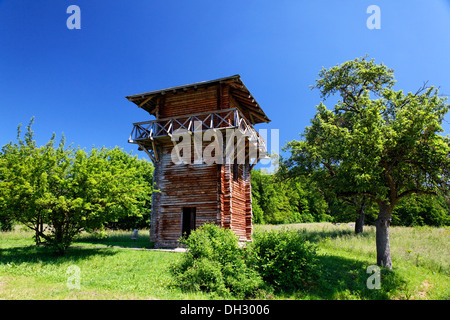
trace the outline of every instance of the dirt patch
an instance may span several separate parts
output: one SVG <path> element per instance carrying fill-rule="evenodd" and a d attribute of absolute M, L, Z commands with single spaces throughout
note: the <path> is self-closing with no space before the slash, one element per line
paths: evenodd
<path fill-rule="evenodd" d="M 7 278 L 5 277 L 0 277 L 0 290 L 5 287 L 6 287 L 8 283 L 6 282 Z"/>
<path fill-rule="evenodd" d="M 426 299 L 427 297 L 428 291 L 431 289 L 432 285 L 428 280 L 425 280 L 421 285 L 421 289 L 418 293 L 416 298 L 419 299 Z"/>

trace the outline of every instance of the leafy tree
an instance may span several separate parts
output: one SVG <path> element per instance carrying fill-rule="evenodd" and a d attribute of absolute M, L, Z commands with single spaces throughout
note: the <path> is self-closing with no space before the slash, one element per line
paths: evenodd
<path fill-rule="evenodd" d="M 313 88 L 319 89 L 323 100 L 334 94 L 339 94 L 341 99 L 337 101 L 333 110 L 328 110 L 322 102 L 317 107 L 317 113 L 303 134 L 303 140 L 289 142 L 286 149 L 292 152 L 285 165 L 296 174 L 307 174 L 325 190 L 339 196 L 351 197 L 356 196 L 367 196 L 377 203 L 379 211 L 376 224 L 377 265 L 392 268 L 389 238 L 389 228 L 394 210 L 399 201 L 414 194 L 426 194 L 435 195 L 441 192 L 448 194 L 450 162 L 449 156 L 450 150 L 449 139 L 439 133 L 443 131 L 441 124 L 449 108 L 445 98 L 439 96 L 438 89 L 422 87 L 415 93 L 406 93 L 392 90 L 395 82 L 392 70 L 381 64 L 375 64 L 373 59 L 368 61 L 365 56 L 328 69 L 323 68 Z"/>
<path fill-rule="evenodd" d="M 448 225 L 450 222 L 449 208 L 445 200 L 442 196 L 422 195 L 413 195 L 410 197 L 401 199 L 394 209 L 393 219 L 392 224 L 408 226 L 422 226 L 427 225 L 440 227 Z"/>
<path fill-rule="evenodd" d="M 369 198 L 365 196 L 353 196 L 351 197 L 344 197 L 342 198 L 346 203 L 350 205 L 357 214 L 357 217 L 355 223 L 355 234 L 362 233 L 363 233 L 363 228 L 366 214 L 366 210 L 367 208 L 370 204 L 370 198 Z"/>
<path fill-rule="evenodd" d="M 3 209 L 0 202 L 0 231 L 9 231 L 13 230 L 14 222 L 11 216 L 7 215 L 7 214 L 4 209 L 4 207 Z M 4 159 L 4 155 L 2 150 L 0 150 L 0 162 L 1 164 L 3 157 Z M 4 178 L 0 173 L 0 182 L 5 179 Z"/>
<path fill-rule="evenodd" d="M 353 197 L 349 198 L 334 198 L 329 200 L 329 208 L 330 214 L 335 222 L 355 222 L 355 234 L 362 233 L 365 224 L 374 224 L 377 216 L 378 211 L 378 207 L 374 201 L 367 197 Z"/>
<path fill-rule="evenodd" d="M 35 231 L 37 244 L 41 243 L 42 239 L 60 253 L 64 252 L 72 242 L 73 238 L 83 230 L 90 231 L 103 228 L 106 222 L 115 220 L 126 215 L 139 215 L 148 194 L 151 194 L 151 186 L 143 176 L 152 172 L 152 165 L 136 158 L 119 149 L 94 148 L 89 152 L 79 148 L 65 147 L 64 137 L 55 149 L 55 134 L 45 146 L 38 147 L 33 137 L 32 124 L 31 120 L 23 141 L 19 125 L 17 137 L 18 143 L 9 143 L 3 147 L 3 155 L 0 160 L 0 208 L 9 216 Z"/>
<path fill-rule="evenodd" d="M 136 229 L 147 229 L 150 227 L 151 205 L 151 198 L 152 192 L 150 188 L 148 192 L 142 192 L 137 198 L 138 202 L 137 206 L 138 206 L 137 210 L 128 211 L 125 215 L 120 215 L 117 219 L 106 221 L 105 226 L 111 229 L 129 230 Z M 153 182 L 153 174 L 154 168 L 151 162 L 144 160 L 140 160 L 136 157 L 130 156 L 130 154 L 123 152 L 116 153 L 120 156 L 119 162 L 127 163 L 128 167 L 133 168 L 134 173 L 132 178 L 134 183 L 146 186 L 151 186 Z"/>
<path fill-rule="evenodd" d="M 305 177 L 297 177 L 290 179 L 285 179 L 279 174 L 265 174 L 260 170 L 253 170 L 251 182 L 252 184 L 252 206 L 254 223 L 266 223 L 273 224 L 303 222 L 326 221 L 330 220 L 330 216 L 326 214 L 328 207 L 322 195 L 311 184 Z"/>
<path fill-rule="evenodd" d="M 268 174 L 264 174 L 259 170 L 252 171 L 252 177 L 251 181 L 252 185 L 252 197 L 253 195 L 252 203 L 256 213 L 255 220 L 256 223 L 268 223 L 275 224 L 282 223 L 288 220 L 291 212 L 289 204 L 289 200 L 282 191 L 274 182 L 273 176 Z"/>

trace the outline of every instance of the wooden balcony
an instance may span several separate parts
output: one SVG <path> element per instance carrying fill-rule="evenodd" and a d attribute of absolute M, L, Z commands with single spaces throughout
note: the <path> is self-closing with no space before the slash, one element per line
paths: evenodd
<path fill-rule="evenodd" d="M 144 150 L 150 157 L 154 161 L 158 161 L 155 151 L 155 142 L 160 138 L 171 137 L 178 134 L 188 133 L 192 134 L 199 131 L 203 132 L 209 130 L 225 130 L 229 129 L 238 130 L 241 135 L 246 136 L 248 142 L 253 144 L 259 149 L 259 155 L 257 160 L 268 156 L 266 142 L 253 127 L 237 108 L 220 110 L 183 116 L 133 123 L 133 128 L 128 141 L 130 143 L 138 144 L 140 150 Z"/>

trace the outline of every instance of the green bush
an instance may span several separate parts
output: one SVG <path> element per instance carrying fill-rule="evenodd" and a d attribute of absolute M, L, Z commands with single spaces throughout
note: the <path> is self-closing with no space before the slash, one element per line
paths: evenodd
<path fill-rule="evenodd" d="M 275 289 L 280 291 L 303 290 L 309 288 L 319 276 L 319 272 L 318 259 L 316 255 L 316 247 L 308 241 L 306 241 L 304 235 L 297 231 L 293 230 L 283 230 L 279 231 L 267 231 L 254 234 L 254 241 L 251 246 L 252 256 L 256 270 L 259 272 L 265 282 L 274 286 Z"/>
<path fill-rule="evenodd" d="M 252 297 L 259 293 L 263 294 L 274 289 L 280 291 L 304 290 L 310 288 L 319 277 L 319 268 L 316 247 L 306 240 L 300 232 L 287 230 L 262 232 L 254 234 L 254 242 L 244 249 L 239 246 L 237 237 L 230 229 L 224 229 L 212 224 L 206 224 L 196 230 L 186 239 L 180 240 L 188 249 L 181 261 L 173 266 L 172 270 L 175 277 L 176 285 L 185 290 L 212 292 L 220 296 L 234 296 L 238 298 Z"/>
<path fill-rule="evenodd" d="M 220 295 L 226 295 L 230 292 L 226 287 L 222 271 L 222 267 L 220 263 L 206 258 L 200 258 L 198 259 L 192 259 L 190 265 L 185 264 L 185 268 L 178 271 L 182 271 L 177 274 L 177 279 L 179 286 L 185 290 L 199 291 L 201 290 L 209 292 L 214 292 Z"/>
<path fill-rule="evenodd" d="M 186 246 L 188 250 L 185 254 L 181 262 L 173 266 L 172 270 L 175 277 L 176 284 L 183 289 L 196 291 L 200 290 L 214 293 L 220 296 L 228 296 L 233 295 L 239 298 L 251 297 L 263 284 L 261 277 L 256 271 L 246 264 L 247 251 L 239 247 L 237 236 L 230 229 L 224 229 L 212 224 L 205 224 L 192 232 L 187 239 L 182 238 L 180 242 Z"/>

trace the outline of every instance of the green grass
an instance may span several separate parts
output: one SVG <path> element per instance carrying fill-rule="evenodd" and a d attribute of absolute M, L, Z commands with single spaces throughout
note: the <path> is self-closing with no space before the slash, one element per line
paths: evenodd
<path fill-rule="evenodd" d="M 136 240 L 131 239 L 132 232 L 120 230 L 110 231 L 105 235 L 99 234 L 95 234 L 83 233 L 78 237 L 76 239 L 73 245 L 76 246 L 94 246 L 99 247 L 103 246 L 112 247 L 135 248 L 153 248 L 154 244 L 149 241 L 149 230 L 141 230 L 138 232 L 138 236 Z"/>
<path fill-rule="evenodd" d="M 184 292 L 170 285 L 173 281 L 169 271 L 170 265 L 182 257 L 180 253 L 146 250 L 134 250 L 130 248 L 151 248 L 153 244 L 148 241 L 148 230 L 139 230 L 139 237 L 136 241 L 130 240 L 131 232 L 111 231 L 104 238 L 94 235 L 84 234 L 77 238 L 74 244 L 63 257 L 57 257 L 46 248 L 33 246 L 32 232 L 19 229 L 13 232 L 0 233 L 0 299 L 211 299 L 215 297 L 204 293 Z M 300 224 L 277 226 L 255 226 L 255 233 L 270 229 L 291 228 L 300 229 L 310 241 L 317 244 L 321 270 L 321 279 L 308 291 L 262 296 L 261 299 L 449 299 L 450 271 L 449 241 L 450 237 L 449 228 L 415 228 L 391 227 L 391 247 L 393 262 L 393 271 L 382 270 L 380 290 L 369 290 L 366 286 L 367 278 L 371 275 L 366 273 L 367 267 L 376 263 L 375 240 L 375 231 L 373 227 L 365 227 L 363 235 L 354 235 L 353 230 L 348 224 L 337 225 L 322 223 L 318 224 Z M 81 274 L 80 289 L 69 289 L 66 284 L 70 274 L 65 273 L 71 265 L 79 266 Z"/>
<path fill-rule="evenodd" d="M 209 299 L 207 294 L 185 293 L 169 285 L 172 279 L 169 270 L 170 264 L 176 261 L 182 256 L 178 253 L 142 250 L 120 249 L 115 246 L 136 247 L 140 244 L 149 245 L 148 238 L 142 235 L 136 242 L 130 239 L 131 232 L 110 232 L 108 237 L 102 239 L 89 235 L 82 235 L 67 252 L 64 256 L 58 257 L 46 248 L 33 246 L 32 233 L 23 231 L 0 233 L 0 299 L 189 299 Z M 67 274 L 68 268 L 73 265 L 80 267 L 80 289 L 68 289 L 67 282 L 71 274 Z"/>
<path fill-rule="evenodd" d="M 371 274 L 367 274 L 367 267 L 376 263 L 375 228 L 371 226 L 365 226 L 363 235 L 355 235 L 352 227 L 348 224 L 335 225 L 330 223 L 313 223 L 311 224 L 298 224 L 274 226 L 263 225 L 254 227 L 256 232 L 272 229 L 293 228 L 300 230 L 305 234 L 308 240 L 317 244 L 322 267 L 322 276 L 317 286 L 308 292 L 301 292 L 289 297 L 301 299 L 425 299 L 446 300 L 450 298 L 450 260 L 449 249 L 450 231 L 449 227 L 443 228 L 419 227 L 418 228 L 390 227 L 390 241 L 393 264 L 393 271 L 381 269 L 381 290 L 367 290 L 366 281 Z"/>

